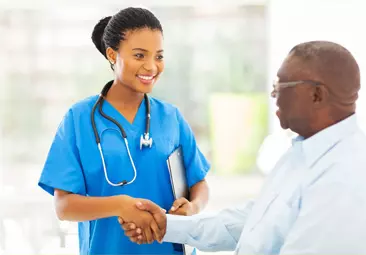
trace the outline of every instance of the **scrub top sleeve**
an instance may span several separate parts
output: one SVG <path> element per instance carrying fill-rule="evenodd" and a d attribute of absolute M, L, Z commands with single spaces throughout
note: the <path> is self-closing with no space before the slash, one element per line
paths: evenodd
<path fill-rule="evenodd" d="M 55 188 L 76 194 L 85 195 L 86 193 L 85 183 L 80 161 L 78 150 L 76 143 L 73 114 L 71 110 L 69 110 L 64 117 L 59 126 L 47 156 L 46 160 L 38 185 L 47 192 L 52 195 L 54 194 L 54 190 Z"/>
<path fill-rule="evenodd" d="M 182 147 L 184 162 L 186 169 L 187 181 L 190 188 L 198 182 L 204 179 L 208 172 L 210 168 L 210 164 L 200 150 L 197 145 L 193 132 L 191 128 L 178 109 L 177 110 L 177 117 L 179 124 L 179 136 L 180 146 Z"/>

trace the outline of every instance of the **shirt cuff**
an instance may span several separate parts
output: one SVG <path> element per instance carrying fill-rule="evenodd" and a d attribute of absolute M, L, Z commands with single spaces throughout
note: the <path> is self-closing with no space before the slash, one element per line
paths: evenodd
<path fill-rule="evenodd" d="M 164 242 L 186 244 L 187 238 L 189 234 L 191 231 L 193 223 L 192 217 L 188 216 L 184 216 L 174 215 L 167 214 L 167 226 L 166 233 L 163 239 Z"/>

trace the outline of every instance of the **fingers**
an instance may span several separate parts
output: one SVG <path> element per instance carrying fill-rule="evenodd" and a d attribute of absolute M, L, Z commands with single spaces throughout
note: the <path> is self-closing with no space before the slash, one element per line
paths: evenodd
<path fill-rule="evenodd" d="M 162 242 L 163 237 L 161 232 L 156 222 L 154 221 L 153 220 L 150 226 L 153 233 L 153 235 L 154 239 L 160 243 Z"/>
<path fill-rule="evenodd" d="M 153 235 L 151 231 L 151 229 L 149 226 L 144 229 L 144 233 L 146 240 L 147 243 L 151 244 L 154 240 Z M 137 242 L 140 244 L 142 243 Z"/>
<path fill-rule="evenodd" d="M 154 221 L 155 221 L 160 231 L 161 239 L 164 237 L 166 231 L 167 221 L 167 220 L 165 212 L 159 211 L 161 212 L 153 214 Z"/>
<path fill-rule="evenodd" d="M 141 228 L 137 228 L 135 224 L 133 223 L 126 223 L 122 225 L 122 226 L 125 236 L 127 236 L 132 241 L 140 244 L 143 243 L 148 243 L 148 240 L 145 238 L 143 238 L 143 234 Z M 152 241 L 155 240 L 161 243 L 163 238 L 163 232 L 165 235 L 165 228 L 161 231 L 157 223 L 153 220 L 150 225 L 152 236 Z"/>
<path fill-rule="evenodd" d="M 123 224 L 122 225 L 122 229 L 125 231 L 129 231 L 134 230 L 136 229 L 136 225 L 133 223 L 125 223 Z"/>
<path fill-rule="evenodd" d="M 128 230 L 124 232 L 125 236 L 129 237 L 130 238 L 134 238 L 139 236 L 143 234 L 142 233 L 141 229 L 137 229 L 135 230 Z"/>
<path fill-rule="evenodd" d="M 178 199 L 174 201 L 174 202 L 170 210 L 172 212 L 176 211 L 177 209 L 187 203 L 189 203 L 189 202 L 186 198 L 182 197 Z"/>
<path fill-rule="evenodd" d="M 141 244 L 146 243 L 146 241 L 143 237 L 143 235 L 140 235 L 136 237 L 130 237 L 130 241 L 134 242 L 135 243 Z"/>
<path fill-rule="evenodd" d="M 142 233 L 142 234 L 134 238 L 130 238 L 130 240 L 135 242 L 136 243 L 140 245 L 142 244 L 146 244 L 148 243 L 146 237 L 145 233 Z"/>

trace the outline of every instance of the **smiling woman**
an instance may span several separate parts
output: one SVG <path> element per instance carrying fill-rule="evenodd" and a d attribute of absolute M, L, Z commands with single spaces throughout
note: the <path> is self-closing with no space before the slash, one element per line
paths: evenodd
<path fill-rule="evenodd" d="M 101 19 L 93 30 L 92 39 L 96 47 L 109 62 L 114 73 L 114 79 L 106 83 L 100 95 L 93 95 L 74 104 L 65 115 L 57 131 L 46 160 L 39 182 L 39 186 L 55 197 L 56 213 L 60 219 L 79 222 L 80 254 L 183 254 L 182 246 L 164 243 L 153 242 L 160 239 L 158 226 L 150 213 L 139 211 L 135 206 L 138 197 L 152 201 L 172 214 L 188 215 L 197 213 L 204 208 L 208 199 L 208 187 L 204 178 L 211 167 L 198 147 L 192 130 L 180 112 L 175 106 L 148 96 L 164 69 L 163 52 L 163 29 L 158 19 L 150 11 L 140 8 L 126 8 L 111 17 Z M 174 201 L 168 168 L 166 162 L 167 158 L 179 147 L 183 150 L 187 182 L 190 189 L 190 198 L 182 203 L 180 198 Z M 150 245 L 139 245 L 131 242 L 124 234 L 116 218 L 118 217 L 144 228 L 144 236 Z"/>
<path fill-rule="evenodd" d="M 110 63 L 115 73 L 116 78 L 112 87 L 107 96 L 107 100 L 120 102 L 128 100 L 141 101 L 143 93 L 147 93 L 151 92 L 153 86 L 164 69 L 163 54 L 163 30 L 159 21 L 151 12 L 139 9 L 128 8 L 129 11 L 122 11 L 111 17 L 107 17 L 101 20 L 96 26 L 92 35 L 92 39 L 97 48 Z M 125 95 L 125 100 L 120 100 L 122 95 Z"/>

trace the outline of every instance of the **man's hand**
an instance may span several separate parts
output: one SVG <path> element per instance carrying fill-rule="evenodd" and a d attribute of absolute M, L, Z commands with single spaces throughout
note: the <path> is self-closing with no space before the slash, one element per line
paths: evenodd
<path fill-rule="evenodd" d="M 178 215 L 189 216 L 198 213 L 198 209 L 196 205 L 193 203 L 187 200 L 187 199 L 183 197 L 174 201 L 174 202 L 169 212 L 169 214 L 173 214 Z"/>
<path fill-rule="evenodd" d="M 165 229 L 162 224 L 162 217 L 165 217 L 165 212 L 163 212 L 161 208 L 155 204 L 147 200 L 131 198 L 131 197 L 124 198 L 119 218 L 119 222 L 130 222 L 135 224 L 135 229 L 138 225 L 141 238 L 140 236 L 141 241 L 138 239 L 135 241 L 140 244 L 143 242 L 151 244 L 154 240 L 161 241 L 165 233 Z M 150 210 L 142 210 L 135 205 L 137 204 L 140 206 L 147 204 Z M 160 228 L 161 226 L 164 230 L 163 232 Z"/>
<path fill-rule="evenodd" d="M 158 227 L 158 231 L 153 231 L 154 235 L 154 239 L 161 243 L 164 236 L 166 232 L 166 226 L 167 224 L 166 219 L 165 210 L 159 207 L 159 206 L 148 200 L 141 200 L 139 198 L 136 204 L 136 208 L 139 210 L 144 211 L 149 213 L 153 216 L 154 220 Z M 125 235 L 130 238 L 131 241 L 140 244 L 145 243 L 149 243 L 147 238 L 143 234 L 141 227 L 133 222 L 127 221 L 120 217 L 119 216 L 118 220 L 125 232 Z"/>

